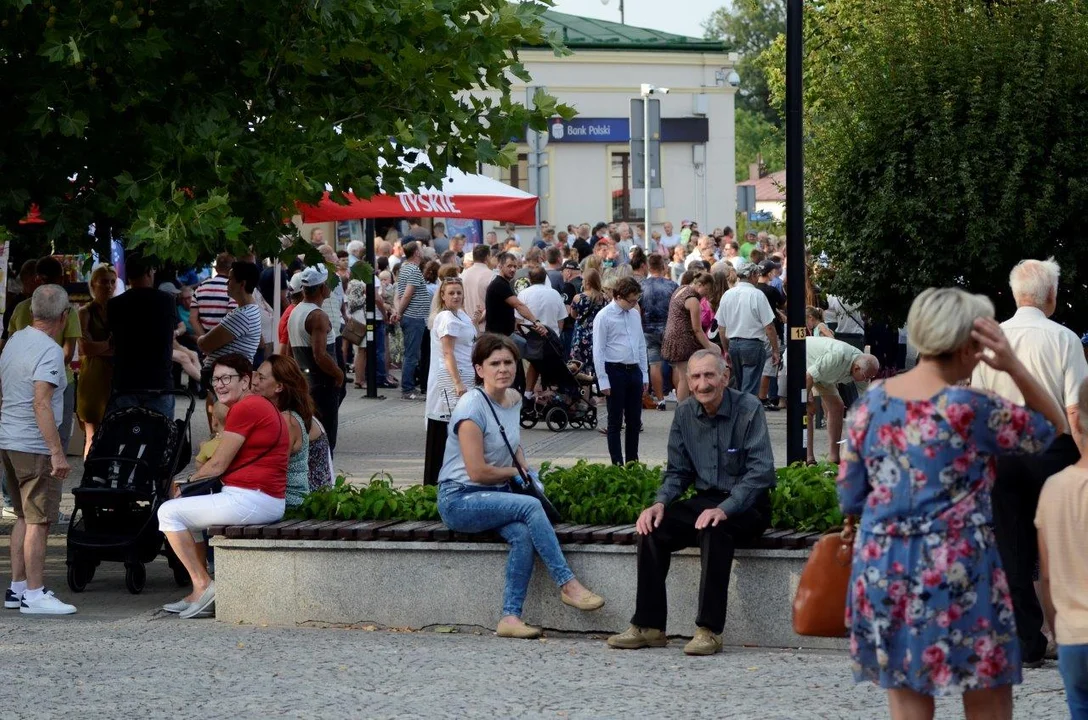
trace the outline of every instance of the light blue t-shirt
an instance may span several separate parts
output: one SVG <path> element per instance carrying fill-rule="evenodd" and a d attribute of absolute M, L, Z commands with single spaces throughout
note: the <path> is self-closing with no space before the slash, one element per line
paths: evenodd
<path fill-rule="evenodd" d="M 510 447 L 516 452 L 520 444 L 520 401 L 510 408 L 505 408 L 494 402 L 479 388 L 474 388 L 461 397 L 454 410 L 450 420 L 443 465 L 439 473 L 439 482 L 457 482 L 469 485 L 477 485 L 469 479 L 457 435 L 460 424 L 469 419 L 482 429 L 484 444 L 484 459 L 487 464 L 497 467 L 513 467 L 513 460 L 488 404 L 490 402 L 505 430 Z"/>
<path fill-rule="evenodd" d="M 49 455 L 50 451 L 39 429 L 34 412 L 34 387 L 36 382 L 43 381 L 55 386 L 51 402 L 54 419 L 59 427 L 63 414 L 63 396 L 67 384 L 63 350 L 52 337 L 30 325 L 11 335 L 0 356 L 0 385 L 3 389 L 3 401 L 0 405 L 0 449 L 28 453 Z"/>

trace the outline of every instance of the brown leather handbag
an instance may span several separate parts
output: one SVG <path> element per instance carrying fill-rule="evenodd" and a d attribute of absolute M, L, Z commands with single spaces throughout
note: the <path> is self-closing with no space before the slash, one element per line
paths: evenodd
<path fill-rule="evenodd" d="M 855 532 L 854 518 L 847 517 L 842 531 L 825 534 L 815 545 L 803 569 L 793 605 L 793 627 L 795 633 L 805 636 L 840 638 L 848 635 L 845 623 L 845 612 L 849 589 Z"/>

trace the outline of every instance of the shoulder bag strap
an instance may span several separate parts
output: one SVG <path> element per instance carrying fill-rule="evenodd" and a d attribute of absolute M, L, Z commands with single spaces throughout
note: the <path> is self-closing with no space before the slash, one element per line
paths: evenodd
<path fill-rule="evenodd" d="M 494 419 L 499 427 L 500 433 L 510 454 L 513 465 L 523 479 L 526 479 L 526 473 L 518 461 L 514 450 L 509 442 L 505 428 L 498 416 L 493 403 L 491 399 L 482 388 L 476 388 L 485 399 Z"/>

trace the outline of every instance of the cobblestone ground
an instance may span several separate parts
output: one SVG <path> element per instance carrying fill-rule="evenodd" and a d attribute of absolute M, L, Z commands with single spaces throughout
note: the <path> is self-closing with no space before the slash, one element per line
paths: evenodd
<path fill-rule="evenodd" d="M 184 621 L 149 613 L 110 622 L 6 617 L 0 623 L 0 646 L 7 661 L 0 665 L 3 717 L 57 717 L 61 716 L 155 718 L 197 717 L 220 718 L 674 718 L 691 717 L 751 719 L 886 718 L 884 696 L 870 685 L 854 686 L 843 654 L 732 649 L 712 658 L 688 658 L 681 653 L 682 640 L 660 650 L 614 651 L 592 638 L 561 638 L 532 641 L 502 640 L 487 634 L 404 633 L 350 629 L 288 629 L 224 626 L 213 621 Z M 1026 684 L 1017 691 L 1016 717 L 1037 719 L 1066 717 L 1060 680 L 1054 668 L 1026 672 Z M 941 701 L 937 717 L 963 717 L 955 702 Z"/>

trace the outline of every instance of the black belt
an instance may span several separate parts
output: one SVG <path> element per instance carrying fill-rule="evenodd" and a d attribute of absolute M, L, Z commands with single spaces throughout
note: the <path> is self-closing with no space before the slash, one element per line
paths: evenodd
<path fill-rule="evenodd" d="M 636 364 L 629 364 L 610 362 L 606 362 L 605 365 L 606 369 L 621 369 L 630 371 L 633 370 L 637 370 L 641 371 L 640 365 Z"/>

